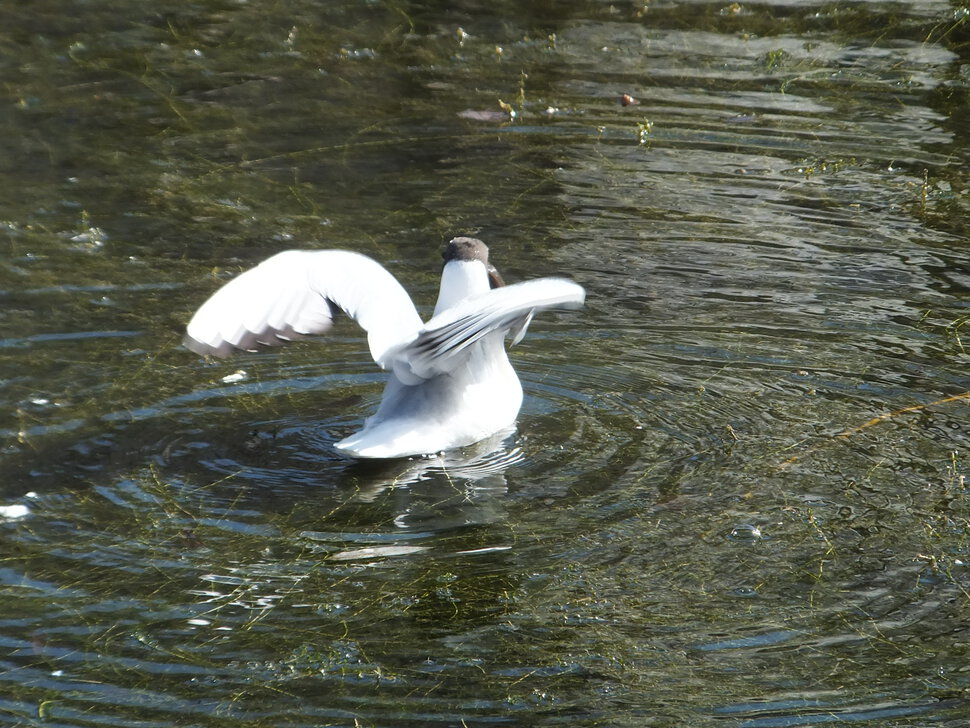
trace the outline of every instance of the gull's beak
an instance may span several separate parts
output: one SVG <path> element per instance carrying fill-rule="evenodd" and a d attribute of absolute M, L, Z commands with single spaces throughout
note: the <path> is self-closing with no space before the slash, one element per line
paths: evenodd
<path fill-rule="evenodd" d="M 505 286 L 505 283 L 497 269 L 492 265 L 488 263 L 487 270 L 491 289 L 493 289 Z"/>

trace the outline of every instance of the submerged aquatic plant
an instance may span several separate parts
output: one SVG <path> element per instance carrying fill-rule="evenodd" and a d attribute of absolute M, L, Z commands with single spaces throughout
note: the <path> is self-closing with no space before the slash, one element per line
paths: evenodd
<path fill-rule="evenodd" d="M 970 323 L 970 314 L 964 314 L 953 321 L 945 328 L 945 333 L 947 340 L 952 340 L 960 351 L 961 353 L 966 354 L 967 352 L 962 342 L 960 335 L 960 329 L 965 325 Z"/>
<path fill-rule="evenodd" d="M 645 146 L 649 144 L 651 135 L 653 130 L 653 122 L 648 119 L 645 119 L 637 124 L 637 136 L 639 144 Z"/>

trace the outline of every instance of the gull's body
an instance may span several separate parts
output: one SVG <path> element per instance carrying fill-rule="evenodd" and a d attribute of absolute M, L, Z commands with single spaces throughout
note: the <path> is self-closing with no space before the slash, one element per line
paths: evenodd
<path fill-rule="evenodd" d="M 579 285 L 563 279 L 545 278 L 505 286 L 488 262 L 486 245 L 472 238 L 456 238 L 447 246 L 438 299 L 432 318 L 424 324 L 407 293 L 389 272 L 369 257 L 346 251 L 286 251 L 243 273 L 215 293 L 197 312 L 187 327 L 186 346 L 198 353 L 225 356 L 239 349 L 252 349 L 259 344 L 274 345 L 329 329 L 337 309 L 343 310 L 367 331 L 370 351 L 376 363 L 390 374 L 379 409 L 359 431 L 334 445 L 337 449 L 360 458 L 389 458 L 423 455 L 472 444 L 512 425 L 522 404 L 522 387 L 505 351 L 504 339 L 511 333 L 515 344 L 521 339 L 535 311 L 549 307 L 581 307 L 585 293 Z"/>

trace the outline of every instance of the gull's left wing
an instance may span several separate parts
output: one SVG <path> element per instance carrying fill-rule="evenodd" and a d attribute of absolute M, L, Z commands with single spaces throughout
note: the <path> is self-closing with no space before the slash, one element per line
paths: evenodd
<path fill-rule="evenodd" d="M 342 310 L 367 332 L 370 351 L 375 361 L 383 365 L 387 350 L 412 338 L 422 328 L 422 322 L 408 294 L 392 274 L 371 258 L 357 253 L 339 250 L 315 251 L 292 250 L 279 253 L 233 279 L 218 290 L 199 308 L 188 325 L 184 345 L 196 353 L 227 356 L 237 350 L 251 350 L 260 345 L 278 345 L 307 335 L 323 333 L 330 328 L 337 310 Z"/>

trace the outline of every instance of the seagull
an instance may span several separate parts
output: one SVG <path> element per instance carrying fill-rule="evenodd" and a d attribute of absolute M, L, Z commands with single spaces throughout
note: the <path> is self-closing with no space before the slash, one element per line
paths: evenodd
<path fill-rule="evenodd" d="M 586 293 L 580 285 L 562 278 L 539 278 L 506 286 L 497 270 L 489 263 L 487 245 L 473 237 L 457 237 L 446 245 L 438 299 L 430 320 L 423 322 L 406 290 L 381 264 L 363 254 L 342 250 L 288 250 L 275 255 L 223 285 L 199 308 L 187 326 L 184 345 L 197 354 L 224 357 L 236 351 L 276 345 L 327 331 L 340 310 L 365 329 L 371 356 L 389 375 L 380 405 L 357 432 L 334 444 L 338 451 L 357 458 L 399 458 L 430 455 L 476 443 L 514 425 L 523 397 L 521 385 L 507 355 L 504 340 L 511 336 L 513 346 L 521 340 L 536 311 L 551 308 L 580 308 Z"/>

